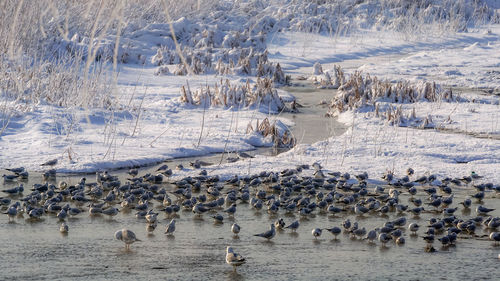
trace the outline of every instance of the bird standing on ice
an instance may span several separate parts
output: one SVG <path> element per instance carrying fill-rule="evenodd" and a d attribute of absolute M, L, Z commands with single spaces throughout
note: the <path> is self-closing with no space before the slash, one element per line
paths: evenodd
<path fill-rule="evenodd" d="M 295 221 L 293 222 L 284 228 L 286 228 L 291 229 L 294 233 L 297 230 L 300 224 L 299 221 Z"/>
<path fill-rule="evenodd" d="M 130 244 L 131 244 L 137 241 L 142 241 L 138 239 L 137 239 L 134 233 L 131 231 L 125 228 L 121 230 L 118 230 L 115 234 L 115 238 L 124 242 L 125 243 L 125 247 L 127 250 L 130 249 Z"/>
<path fill-rule="evenodd" d="M 174 234 L 176 228 L 175 225 L 175 221 L 176 223 L 175 219 L 172 219 L 169 224 L 168 224 L 164 233 L 168 235 L 173 235 L 173 232 Z"/>
<path fill-rule="evenodd" d="M 58 163 L 58 159 L 57 158 L 55 159 L 49 160 L 39 165 L 42 166 L 54 166 Z"/>
<path fill-rule="evenodd" d="M 64 222 L 63 222 L 60 227 L 60 229 L 59 229 L 62 234 L 67 234 L 69 230 L 69 229 L 68 225 Z"/>
<path fill-rule="evenodd" d="M 234 234 L 236 236 L 239 234 L 240 230 L 240 226 L 236 223 L 235 223 L 231 226 L 231 230 Z"/>
<path fill-rule="evenodd" d="M 240 255 L 234 252 L 233 248 L 229 246 L 228 245 L 226 252 L 226 263 L 232 266 L 235 273 L 236 273 L 236 267 L 241 265 L 245 263 L 245 258 L 244 258 Z"/>
<path fill-rule="evenodd" d="M 268 240 L 272 239 L 275 235 L 276 234 L 275 225 L 273 224 L 271 224 L 271 226 L 270 230 L 267 231 L 259 234 L 255 234 L 254 236 L 262 237 L 268 239 Z"/>
<path fill-rule="evenodd" d="M 320 235 L 321 237 L 322 231 L 322 229 L 320 228 L 316 228 L 312 230 L 312 234 L 316 240 Z"/>

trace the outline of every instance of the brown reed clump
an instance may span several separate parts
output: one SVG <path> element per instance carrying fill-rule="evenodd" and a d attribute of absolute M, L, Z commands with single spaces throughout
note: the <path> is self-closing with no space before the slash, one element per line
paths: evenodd
<path fill-rule="evenodd" d="M 375 107 L 376 102 L 384 102 L 400 104 L 409 104 L 421 101 L 434 102 L 451 101 L 458 100 L 453 95 L 452 90 L 444 90 L 434 82 L 426 82 L 412 83 L 408 81 L 401 81 L 394 83 L 387 81 L 381 81 L 376 77 L 372 77 L 368 74 L 363 76 L 361 72 L 357 71 L 338 87 L 338 94 L 331 101 L 327 115 L 334 116 L 348 110 L 353 110 L 368 106 L 379 111 Z M 376 111 L 376 116 L 380 113 Z"/>

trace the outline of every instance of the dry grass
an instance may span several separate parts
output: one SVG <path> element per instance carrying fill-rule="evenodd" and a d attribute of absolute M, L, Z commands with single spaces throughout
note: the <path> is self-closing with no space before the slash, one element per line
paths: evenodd
<path fill-rule="evenodd" d="M 213 55 L 214 50 L 206 47 L 200 49 L 194 50 L 186 46 L 182 52 L 182 56 L 187 60 L 184 64 L 180 59 L 180 55 L 173 50 L 163 47 L 157 49 L 157 54 L 152 57 L 151 62 L 155 65 L 162 66 L 176 64 L 175 69 L 172 71 L 174 75 L 187 75 L 190 69 L 195 75 L 215 73 L 219 75 L 254 75 L 261 78 L 270 78 L 274 83 L 284 85 L 289 83 L 290 79 L 283 71 L 279 63 L 275 64 L 268 60 L 268 50 L 259 52 L 251 48 L 238 48 L 239 55 L 234 55 L 235 50 L 230 50 L 226 49 L 218 50 L 220 56 L 215 62 L 213 58 L 217 57 Z"/>
<path fill-rule="evenodd" d="M 259 78 L 254 86 L 248 82 L 242 85 L 232 85 L 229 80 L 221 81 L 212 87 L 208 86 L 199 88 L 193 92 L 188 85 L 182 87 L 180 100 L 185 103 L 197 106 L 211 107 L 217 107 L 217 106 L 241 108 L 256 107 L 267 109 L 272 112 L 280 112 L 286 109 L 285 104 L 279 96 L 276 89 L 273 86 L 273 82 L 268 78 Z"/>
<path fill-rule="evenodd" d="M 412 83 L 408 81 L 401 81 L 394 83 L 379 80 L 377 77 L 371 77 L 369 74 L 365 75 L 357 71 L 347 79 L 339 86 L 337 96 L 333 98 L 329 106 L 328 116 L 334 116 L 348 110 L 353 110 L 367 106 L 375 109 L 376 102 L 386 102 L 398 104 L 409 104 L 421 101 L 435 102 L 450 101 L 458 100 L 458 97 L 454 96 L 451 90 L 444 90 L 434 82 L 426 82 Z"/>
<path fill-rule="evenodd" d="M 195 106 L 203 106 L 204 110 L 209 107 L 242 108 L 256 108 L 266 112 L 272 112 L 277 113 L 288 110 L 284 103 L 273 86 L 272 80 L 268 78 L 258 79 L 256 84 L 252 85 L 248 82 L 242 85 L 232 85 L 229 80 L 221 81 L 213 86 L 202 87 L 193 92 L 188 85 L 182 87 L 180 101 Z M 247 133 L 255 132 L 263 136 L 264 138 L 271 137 L 275 147 L 293 147 L 296 142 L 290 131 L 287 129 L 279 128 L 275 122 L 271 123 L 267 117 L 259 123 L 258 119 L 253 127 L 252 122 L 247 125 Z"/>
<path fill-rule="evenodd" d="M 330 103 L 327 116 L 336 116 L 345 111 L 359 111 L 384 120 L 390 125 L 421 128 L 435 128 L 431 114 L 424 117 L 417 116 L 415 107 L 410 108 L 407 106 L 419 102 L 433 102 L 437 103 L 446 102 L 458 102 L 463 100 L 458 96 L 453 94 L 452 89 L 444 89 L 434 82 L 424 82 L 412 83 L 408 81 L 401 81 L 394 83 L 387 81 L 381 81 L 377 77 L 373 77 L 368 74 L 364 75 L 358 71 L 346 78 L 340 68 L 336 68 L 337 73 L 341 74 L 340 80 L 344 82 L 339 86 L 337 94 Z"/>
<path fill-rule="evenodd" d="M 86 80 L 82 78 L 83 65 L 80 63 L 75 63 L 72 58 L 64 58 L 59 61 L 53 62 L 34 62 L 31 60 L 16 60 L 16 65 L 12 60 L 4 59 L 0 65 L 0 92 L 3 97 L 18 102 L 26 104 L 36 104 L 43 102 L 65 107 L 80 106 L 109 108 L 112 104 L 112 95 L 110 94 L 114 88 L 111 75 L 107 75 L 99 64 L 90 69 Z"/>

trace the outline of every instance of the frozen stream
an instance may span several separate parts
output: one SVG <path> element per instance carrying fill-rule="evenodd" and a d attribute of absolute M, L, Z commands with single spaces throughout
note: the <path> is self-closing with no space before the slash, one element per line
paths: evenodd
<path fill-rule="evenodd" d="M 255 211 L 248 203 L 238 202 L 235 218 L 225 216 L 224 224 L 214 224 L 211 217 L 215 211 L 204 214 L 202 219 L 196 218 L 190 210 L 181 210 L 177 216 L 177 230 L 171 238 L 162 233 L 169 220 L 164 213 L 160 214 L 158 227 L 153 235 L 146 235 L 145 220 L 134 217 L 135 209 L 120 213 L 112 219 L 102 216 L 91 217 L 85 212 L 66 221 L 70 229 L 68 235 L 61 235 L 58 230 L 60 223 L 54 215 L 45 215 L 41 221 L 29 222 L 26 215 L 9 222 L 6 215 L 0 216 L 1 276 L 3 280 L 135 280 L 139 279 L 158 280 L 262 280 L 271 278 L 275 280 L 344 280 L 351 279 L 366 280 L 370 279 L 389 280 L 496 280 L 499 248 L 485 238 L 477 239 L 459 239 L 455 246 L 441 247 L 437 240 L 434 244 L 438 253 L 424 253 L 425 243 L 421 238 L 430 217 L 441 217 L 441 214 L 425 213 L 418 218 L 405 213 L 408 223 L 416 222 L 422 226 L 417 236 L 411 236 L 408 231 L 403 230 L 407 243 L 399 247 L 392 242 L 383 248 L 379 242 L 371 245 L 365 241 L 352 239 L 346 234 L 340 235 L 338 241 L 325 231 L 318 241 L 311 236 L 312 228 L 339 226 L 345 218 L 360 222 L 360 226 L 372 229 L 398 217 L 395 212 L 385 216 L 372 214 L 361 217 L 349 212 L 335 217 L 319 211 L 309 217 L 300 217 L 297 212 L 270 215 L 265 210 Z M 298 219 L 301 224 L 297 232 L 279 231 L 274 239 L 268 242 L 252 235 L 268 229 L 269 224 L 282 216 L 287 224 Z M 224 263 L 225 247 L 230 245 L 247 258 L 247 263 L 238 269 L 238 273 L 234 274 L 231 267 Z M 124 227 L 133 230 L 141 241 L 133 244 L 130 251 L 125 251 L 123 243 L 114 239 L 113 232 Z M 243 228 L 238 238 L 234 238 L 230 230 L 232 222 L 236 222 Z M 475 216 L 475 212 L 461 212 L 461 206 L 455 215 L 465 219 Z M 488 206 L 498 206 L 498 199 L 491 199 L 491 194 L 487 193 L 487 198 L 483 203 Z M 461 190 L 456 192 L 455 202 L 461 201 L 471 191 Z M 402 195 L 401 202 L 408 204 L 408 196 Z M 476 235 L 488 234 L 479 227 Z M 173 191 L 173 185 L 165 185 L 166 190 Z M 156 211 L 161 204 L 153 200 Z M 425 195 L 421 190 L 419 198 L 425 200 Z M 498 208 L 492 215 L 500 216 Z M 252 188 L 252 193 L 258 188 Z"/>
<path fill-rule="evenodd" d="M 177 229 L 173 237 L 162 234 L 170 218 L 161 210 L 161 203 L 152 199 L 150 207 L 160 212 L 158 227 L 152 235 L 146 234 L 146 221 L 135 217 L 136 210 L 124 210 L 113 218 L 102 216 L 88 216 L 86 204 L 81 207 L 86 212 L 66 220 L 70 230 L 68 235 L 59 234 L 60 223 L 54 214 L 44 215 L 40 221 L 30 222 L 27 215 L 15 218 L 11 223 L 6 215 L 0 215 L 0 240 L 1 248 L 0 277 L 6 280 L 99 280 L 103 279 L 122 280 L 312 280 L 455 280 L 459 279 L 484 280 L 496 280 L 499 249 L 484 236 L 490 233 L 479 226 L 474 239 L 459 239 L 455 246 L 441 247 L 438 241 L 434 243 L 437 253 L 426 253 L 424 249 L 426 244 L 422 238 L 430 217 L 443 218 L 442 214 L 427 212 L 418 217 L 406 213 L 399 215 L 393 211 L 385 215 L 371 213 L 362 217 L 349 212 L 334 216 L 319 210 L 306 217 L 300 216 L 297 211 L 287 213 L 281 209 L 278 214 L 270 214 L 264 209 L 256 210 L 245 202 L 237 201 L 237 212 L 234 217 L 229 217 L 219 209 L 209 212 L 198 218 L 189 210 L 181 210 L 176 214 Z M 283 117 L 292 118 L 297 125 L 292 129 L 299 143 L 312 143 L 343 132 L 344 128 L 333 119 L 324 118 L 320 112 L 326 110 L 316 104 L 329 99 L 332 91 L 324 90 L 318 91 L 303 85 L 286 89 L 298 97 L 298 101 L 302 106 L 300 114 L 284 113 Z M 313 228 L 339 226 L 348 218 L 369 230 L 402 216 L 406 216 L 408 223 L 415 222 L 422 226 L 417 236 L 413 236 L 403 227 L 403 236 L 407 241 L 405 245 L 399 246 L 390 241 L 385 248 L 378 242 L 371 244 L 344 233 L 336 241 L 326 230 L 317 241 L 310 233 Z M 299 219 L 300 226 L 297 232 L 278 231 L 274 239 L 266 241 L 252 235 L 264 231 L 281 216 L 287 224 Z M 455 188 L 455 198 L 451 207 L 459 207 L 456 216 L 465 219 L 474 217 L 477 204 L 473 204 L 472 212 L 463 211 L 459 202 L 475 192 L 471 186 Z M 225 263 L 225 249 L 228 245 L 247 258 L 247 263 L 239 268 L 237 273 L 232 273 L 232 268 Z M 125 251 L 123 243 L 114 239 L 114 232 L 124 227 L 133 230 L 141 241 L 131 245 L 131 251 Z M 494 198 L 493 192 L 487 192 L 483 204 L 487 206 L 497 206 L 492 215 L 499 216 L 498 199 Z M 76 184 L 82 175 L 68 176 L 59 175 L 57 181 L 64 180 L 71 184 Z M 166 162 L 171 168 L 180 163 L 188 167 L 192 157 Z M 230 230 L 232 222 L 237 222 L 242 228 L 240 235 L 235 238 Z M 224 214 L 224 224 L 215 224 L 211 218 L 216 212 Z M 36 174 L 25 183 L 27 195 L 32 184 L 42 179 Z M 198 158 L 208 162 L 219 163 L 221 154 Z M 252 197 L 260 189 L 269 191 L 267 184 L 250 188 Z M 408 194 L 402 190 L 401 203 L 410 205 Z M 140 168 L 140 175 L 156 170 L 156 166 Z M 126 171 L 114 171 L 124 183 L 126 179 Z M 169 192 L 176 190 L 176 186 L 169 184 L 160 184 Z M 425 201 L 427 197 L 420 186 L 417 197 Z M 268 148 L 251 152 L 274 154 Z M 14 187 L 17 183 L 3 184 L 2 189 Z M 205 193 L 203 187 L 201 192 L 193 192 L 193 197 Z M 311 175 L 312 170 L 306 170 L 300 175 Z M 89 183 L 95 180 L 93 175 L 87 175 Z M 9 198 L 14 201 L 21 198 L 14 196 Z M 232 187 L 226 186 L 222 194 Z"/>

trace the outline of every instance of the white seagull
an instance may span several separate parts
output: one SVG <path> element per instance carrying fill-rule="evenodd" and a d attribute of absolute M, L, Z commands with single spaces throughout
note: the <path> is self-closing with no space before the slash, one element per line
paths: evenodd
<path fill-rule="evenodd" d="M 235 234 L 233 235 L 238 235 L 238 234 L 240 231 L 240 227 L 237 223 L 233 223 L 232 227 L 231 225 L 231 231 Z"/>
<path fill-rule="evenodd" d="M 114 207 L 110 207 L 102 210 L 102 214 L 104 214 L 111 217 L 117 215 L 119 211 L 120 210 Z"/>
<path fill-rule="evenodd" d="M 418 230 L 419 229 L 419 225 L 416 223 L 411 223 L 410 225 L 409 223 L 408 230 L 409 230 L 414 233 L 412 234 L 415 235 L 416 235 L 416 233 Z"/>
<path fill-rule="evenodd" d="M 244 258 L 240 255 L 234 252 L 233 248 L 229 246 L 228 245 L 226 252 L 226 263 L 234 267 L 233 268 L 234 272 L 236 272 L 236 267 L 241 265 L 245 263 L 245 258 Z"/>
<path fill-rule="evenodd" d="M 312 230 L 312 234 L 315 238 L 316 239 L 320 236 L 321 236 L 322 233 L 322 229 L 318 228 L 316 228 Z"/>
<path fill-rule="evenodd" d="M 382 244 L 385 248 L 385 244 L 391 240 L 392 238 L 388 234 L 384 233 L 380 233 L 378 239 Z"/>
<path fill-rule="evenodd" d="M 121 230 L 118 230 L 115 234 L 115 238 L 124 242 L 125 243 L 125 247 L 126 249 L 130 249 L 130 244 L 131 244 L 137 241 L 142 241 L 138 239 L 137 239 L 135 234 L 131 231 L 125 228 Z"/>
<path fill-rule="evenodd" d="M 63 222 L 60 227 L 60 229 L 59 229 L 61 233 L 66 234 L 68 233 L 69 229 L 68 225 L 64 222 Z"/>
<path fill-rule="evenodd" d="M 367 240 L 368 240 L 369 243 L 373 243 L 377 238 L 377 230 L 375 229 L 369 231 L 364 239 Z"/>
<path fill-rule="evenodd" d="M 281 218 L 280 218 L 274 222 L 275 227 L 278 229 L 283 229 L 284 226 L 285 228 L 285 223 L 283 219 Z"/>
<path fill-rule="evenodd" d="M 495 245 L 499 245 L 498 244 L 500 241 L 500 233 L 498 232 L 492 232 L 489 236 L 490 240 L 494 241 Z"/>
<path fill-rule="evenodd" d="M 157 225 L 157 221 L 156 221 L 152 223 L 147 223 L 146 228 L 146 232 L 147 230 L 148 234 L 152 234 L 152 232 L 156 229 Z"/>

